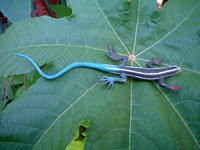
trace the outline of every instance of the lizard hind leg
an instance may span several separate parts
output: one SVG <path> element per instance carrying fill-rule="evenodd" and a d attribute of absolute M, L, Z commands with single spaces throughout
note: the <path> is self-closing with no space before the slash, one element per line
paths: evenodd
<path fill-rule="evenodd" d="M 121 76 L 121 78 L 115 77 L 113 77 L 103 76 L 102 79 L 101 79 L 97 82 L 101 85 L 105 85 L 108 84 L 108 88 L 113 88 L 114 87 L 114 83 L 116 82 L 121 83 L 125 83 L 127 79 L 126 75 L 123 73 L 119 75 Z"/>
<path fill-rule="evenodd" d="M 165 78 L 161 76 L 158 81 L 159 86 L 165 88 L 174 92 L 179 90 L 182 88 L 176 85 L 169 85 L 165 83 L 164 79 Z"/>
<path fill-rule="evenodd" d="M 110 48 L 108 47 L 110 46 L 107 46 L 108 52 L 106 55 L 107 57 L 113 60 L 117 61 L 121 61 L 123 62 L 119 65 L 121 66 L 125 66 L 127 62 L 128 58 L 127 56 L 118 56 L 117 53 L 116 49 L 114 47 Z"/>

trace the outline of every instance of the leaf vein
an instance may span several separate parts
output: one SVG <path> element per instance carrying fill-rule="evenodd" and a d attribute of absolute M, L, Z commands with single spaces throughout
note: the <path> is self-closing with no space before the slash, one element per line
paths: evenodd
<path fill-rule="evenodd" d="M 133 52 L 133 55 L 136 47 L 137 39 L 138 29 L 139 19 L 139 15 L 141 14 L 139 14 L 140 0 L 138 0 L 138 10 L 136 11 L 138 11 L 136 25 L 135 29 L 135 33 L 134 42 L 132 54 Z"/>
<path fill-rule="evenodd" d="M 105 19 L 108 24 L 112 30 L 113 32 L 116 36 L 125 49 L 130 56 L 130 52 L 129 51 L 119 36 L 112 26 L 110 22 L 101 8 L 98 2 L 95 0 L 95 1 L 97 5 L 97 6 L 101 12 Z"/>
<path fill-rule="evenodd" d="M 35 147 L 38 143 L 39 145 L 39 143 L 47 132 L 49 131 L 54 124 L 58 121 L 59 121 L 59 120 L 61 117 L 62 116 L 70 109 L 77 103 L 78 103 L 80 99 L 84 96 L 91 90 L 96 86 L 96 83 L 94 84 L 86 91 L 75 100 L 72 104 L 59 115 L 57 119 L 56 118 L 54 122 L 52 122 L 52 123 L 46 130 L 44 133 L 38 140 L 34 145 L 33 147 Z"/>
<path fill-rule="evenodd" d="M 149 138 L 148 138 L 141 134 L 137 132 L 137 133 L 133 131 L 133 132 L 130 133 L 138 135 L 145 139 L 151 143 L 158 149 L 160 148 Z"/>

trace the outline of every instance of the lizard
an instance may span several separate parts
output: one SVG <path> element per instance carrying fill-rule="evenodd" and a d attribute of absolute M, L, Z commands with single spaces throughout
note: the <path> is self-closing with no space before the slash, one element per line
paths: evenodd
<path fill-rule="evenodd" d="M 173 91 L 176 91 L 181 89 L 179 86 L 175 85 L 168 85 L 164 80 L 166 77 L 173 76 L 181 72 L 181 68 L 175 65 L 173 65 L 165 67 L 153 67 L 153 65 L 158 65 L 158 66 L 162 63 L 162 59 L 158 58 L 152 58 L 151 61 L 146 64 L 146 68 L 143 67 L 127 66 L 126 65 L 128 58 L 127 56 L 118 56 L 117 53 L 116 49 L 114 47 L 110 48 L 108 47 L 108 54 L 104 54 L 109 58 L 115 61 L 121 61 L 121 64 L 119 65 L 103 64 L 99 63 L 87 62 L 76 62 L 69 65 L 60 71 L 54 74 L 48 75 L 50 74 L 45 74 L 36 63 L 35 61 L 28 56 L 25 55 L 20 53 L 16 53 L 15 55 L 23 58 L 31 62 L 33 66 L 34 66 L 41 76 L 45 78 L 46 79 L 50 80 L 58 78 L 64 74 L 72 69 L 79 67 L 83 67 L 95 69 L 110 73 L 116 74 L 120 75 L 120 79 L 119 77 L 114 77 L 104 76 L 98 81 L 101 85 L 105 85 L 107 84 L 109 88 L 113 88 L 114 87 L 114 83 L 124 83 L 127 81 L 127 77 L 130 77 L 141 80 L 158 81 L 158 85 L 163 88 Z"/>

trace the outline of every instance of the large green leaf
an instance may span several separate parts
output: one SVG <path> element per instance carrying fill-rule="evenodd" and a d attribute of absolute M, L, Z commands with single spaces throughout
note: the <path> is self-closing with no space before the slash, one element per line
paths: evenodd
<path fill-rule="evenodd" d="M 37 81 L 21 98 L 9 105 L 1 116 L 0 135 L 0 149 L 64 149 L 72 140 L 75 132 L 80 121 L 88 117 L 92 122 L 92 127 L 88 131 L 87 149 L 176 149 L 180 148 L 187 149 L 200 149 L 200 127 L 199 123 L 200 117 L 200 69 L 199 52 L 200 44 L 200 2 L 196 0 L 172 0 L 167 3 L 161 12 L 157 12 L 156 1 L 136 0 L 131 3 L 119 0 L 111 1 L 102 0 L 96 1 L 86 0 L 82 1 L 72 1 L 72 9 L 75 16 L 69 20 L 63 19 L 58 20 L 46 17 L 28 20 L 13 24 L 0 38 L 0 75 L 4 76 L 27 73 L 34 69 L 29 62 L 14 56 L 14 52 L 20 52 L 32 57 L 41 65 L 47 62 L 51 62 L 52 66 L 47 73 L 56 72 L 72 62 L 83 61 L 106 63 L 115 63 L 104 57 L 106 45 L 113 45 L 121 55 L 136 55 L 136 63 L 129 64 L 142 66 L 153 57 L 162 57 L 167 65 L 174 64 L 179 65 L 183 70 L 181 74 L 166 81 L 170 83 L 182 86 L 182 90 L 176 93 L 170 92 L 160 88 L 155 82 L 138 81 L 130 79 L 124 84 L 115 85 L 115 89 L 108 89 L 97 84 L 97 82 L 105 73 L 95 70 L 81 68 L 73 70 L 56 80 L 48 81 L 42 78 Z"/>

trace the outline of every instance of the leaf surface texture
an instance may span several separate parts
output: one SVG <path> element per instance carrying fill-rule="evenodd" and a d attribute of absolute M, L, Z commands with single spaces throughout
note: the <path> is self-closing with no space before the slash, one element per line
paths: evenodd
<path fill-rule="evenodd" d="M 0 36 L 0 66 L 1 64 L 0 75 L 4 76 L 28 73 L 34 69 L 30 63 L 13 55 L 16 52 L 25 54 L 31 57 L 41 66 L 47 63 L 53 64 L 46 72 L 50 74 L 60 70 L 69 64 L 82 61 L 110 64 L 117 64 L 105 57 L 107 45 L 115 46 L 120 55 L 128 56 L 132 54 L 136 55 L 136 63 L 129 62 L 129 65 L 142 66 L 153 57 L 162 57 L 166 65 L 176 64 L 182 68 L 181 74 L 165 81 L 168 83 L 180 85 L 183 89 L 176 94 L 160 88 L 155 82 L 139 81 L 129 78 L 125 84 L 116 84 L 114 89 L 108 89 L 97 84 L 98 80 L 107 73 L 84 68 L 74 69 L 58 79 L 50 81 L 41 78 L 20 98 L 11 104 L 1 115 L 0 133 L 0 148 L 14 149 L 63 149 L 74 138 L 73 131 L 77 130 L 77 125 L 83 118 L 89 118 L 92 122 L 92 128 L 87 131 L 88 138 L 86 148 L 94 150 L 103 149 L 175 149 L 179 148 L 188 149 L 199 149 L 200 137 L 199 133 L 200 107 L 200 63 L 199 59 L 200 53 L 200 2 L 196 0 L 169 1 L 162 10 L 158 13 L 156 1 L 136 0 L 131 3 L 118 0 L 113 1 L 109 0 L 94 1 L 85 0 L 71 2 L 74 17 L 69 20 L 65 18 L 59 19 L 54 19 L 47 17 L 36 18 L 14 23 L 5 33 Z"/>

